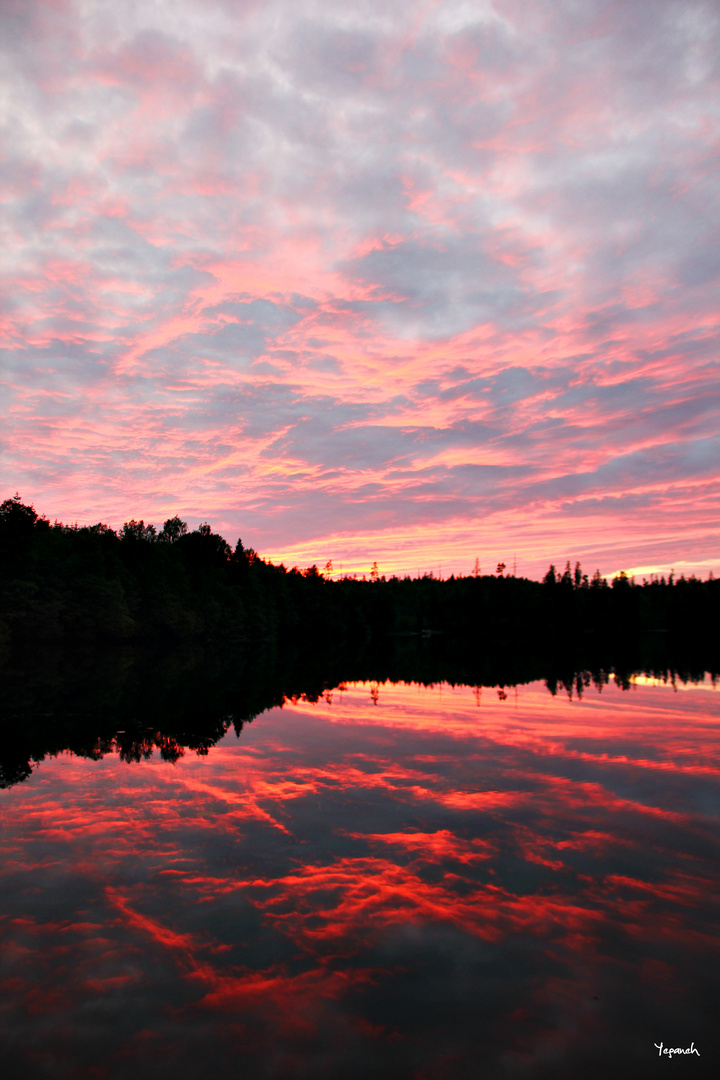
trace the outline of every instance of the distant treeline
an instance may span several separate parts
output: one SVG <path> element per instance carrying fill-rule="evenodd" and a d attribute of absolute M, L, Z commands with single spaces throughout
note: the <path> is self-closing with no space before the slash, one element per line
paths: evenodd
<path fill-rule="evenodd" d="M 129 521 L 117 532 L 102 524 L 84 527 L 49 522 L 16 496 L 0 504 L 0 643 L 77 640 L 198 639 L 367 643 L 392 635 L 449 633 L 470 640 L 542 638 L 546 643 L 586 635 L 631 637 L 643 633 L 674 633 L 711 643 L 717 641 L 720 610 L 720 580 L 681 577 L 638 582 L 621 573 L 609 583 L 597 572 L 590 579 L 578 564 L 559 573 L 552 566 L 541 583 L 505 574 L 459 577 L 386 578 L 375 571 L 367 581 L 348 577 L 332 580 L 315 566 L 303 570 L 272 564 L 238 542 L 234 549 L 206 524 L 191 532 L 177 516 L 167 520 L 160 531 L 142 521 Z"/>

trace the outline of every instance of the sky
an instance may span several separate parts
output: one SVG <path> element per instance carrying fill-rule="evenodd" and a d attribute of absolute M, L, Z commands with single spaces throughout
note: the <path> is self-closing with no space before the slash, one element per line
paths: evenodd
<path fill-rule="evenodd" d="M 720 572 L 720 425 L 718 421 L 720 8 L 703 0 L 392 0 L 0 0 L 0 394 L 0 498 L 18 493 L 51 519 L 118 526 L 131 517 L 160 524 L 176 513 L 287 565 L 333 562 L 335 572 L 449 573 L 492 572 L 500 560 L 533 578 L 567 558 L 602 572 Z"/>

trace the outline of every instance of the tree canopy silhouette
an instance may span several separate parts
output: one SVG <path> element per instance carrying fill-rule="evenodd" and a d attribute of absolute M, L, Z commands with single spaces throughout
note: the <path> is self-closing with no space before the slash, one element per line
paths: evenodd
<path fill-rule="evenodd" d="M 126 521 L 118 532 L 103 523 L 80 527 L 47 520 L 17 494 L 0 504 L 0 643 L 67 639 L 214 638 L 254 641 L 288 639 L 378 640 L 388 635 L 436 632 L 475 640 L 498 636 L 559 638 L 576 634 L 616 635 L 673 632 L 717 642 L 720 621 L 720 582 L 673 576 L 637 582 L 622 571 L 610 583 L 596 570 L 591 578 L 568 560 L 561 574 L 552 563 L 541 582 L 504 574 L 506 564 L 498 563 L 496 575 L 481 575 L 477 561 L 470 575 L 441 579 L 430 574 L 413 578 L 382 575 L 374 562 L 368 580 L 333 576 L 331 559 L 321 572 L 316 565 L 300 570 L 264 560 L 239 540 L 234 549 L 205 522 L 192 532 L 177 515 L 165 521 L 160 531 L 142 519 Z"/>

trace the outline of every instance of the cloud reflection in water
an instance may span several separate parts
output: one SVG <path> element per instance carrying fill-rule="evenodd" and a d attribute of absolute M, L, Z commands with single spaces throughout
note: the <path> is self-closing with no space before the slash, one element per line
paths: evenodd
<path fill-rule="evenodd" d="M 299 700 L 265 713 L 237 739 L 230 733 L 208 756 L 127 764 L 111 756 L 95 763 L 66 756 L 42 762 L 29 782 L 3 792 L 3 1055 L 20 1076 L 219 1077 L 476 1077 L 549 1077 L 606 1076 L 620 1058 L 645 1074 L 655 1042 L 702 1047 L 695 1074 L 713 1060 L 710 1019 L 717 955 L 718 698 L 712 693 L 643 686 L 624 694 L 612 684 L 577 701 L 551 697 L 539 683 L 502 697 L 466 688 L 355 684 L 316 703 Z"/>

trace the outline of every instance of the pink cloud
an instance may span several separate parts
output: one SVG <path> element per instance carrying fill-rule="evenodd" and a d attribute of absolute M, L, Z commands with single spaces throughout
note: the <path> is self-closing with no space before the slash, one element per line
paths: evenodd
<path fill-rule="evenodd" d="M 522 572 L 538 574 L 550 558 L 577 557 L 610 573 L 620 565 L 669 567 L 682 558 L 704 572 L 717 564 L 717 287 L 715 98 L 718 19 L 712 6 L 680 4 L 580 4 L 563 20 L 550 2 L 528 12 L 508 2 L 472 15 L 455 0 L 382 14 L 358 7 L 351 27 L 331 13 L 272 4 L 213 4 L 204 18 L 193 0 L 174 5 L 95 11 L 72 5 L 26 5 L 13 23 L 7 87 L 17 105 L 6 131 L 14 155 L 2 184 L 6 242 L 0 262 L 6 426 L 2 476 L 43 512 L 76 520 L 159 518 L 179 508 L 285 562 L 334 560 L 358 571 L 378 558 L 387 570 L 466 569 L 517 554 Z"/>

